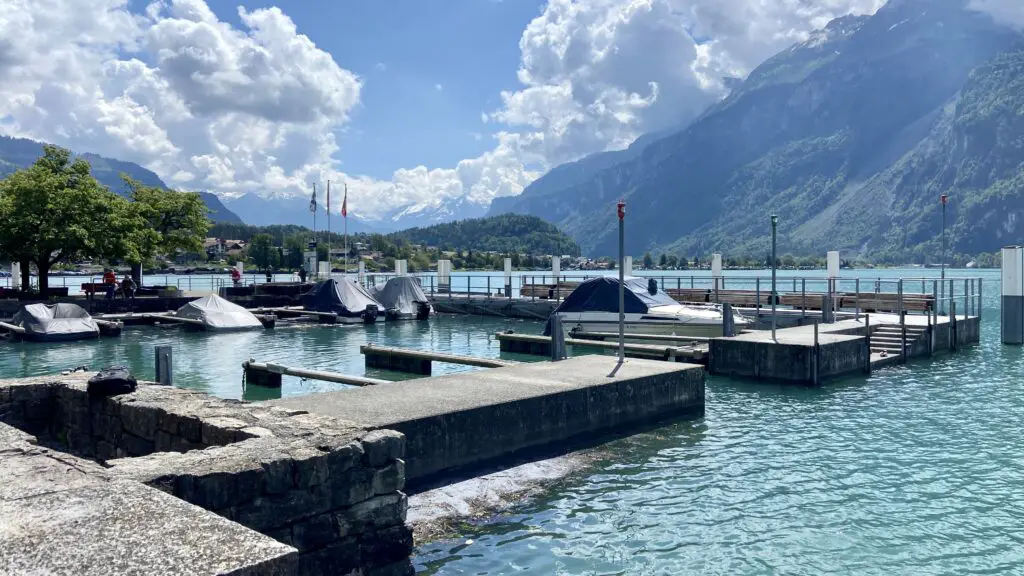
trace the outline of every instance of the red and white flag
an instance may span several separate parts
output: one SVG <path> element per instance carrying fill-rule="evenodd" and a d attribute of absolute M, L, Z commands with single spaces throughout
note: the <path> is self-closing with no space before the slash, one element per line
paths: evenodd
<path fill-rule="evenodd" d="M 341 212 L 342 216 L 347 218 L 347 182 L 345 185 L 343 201 Z"/>

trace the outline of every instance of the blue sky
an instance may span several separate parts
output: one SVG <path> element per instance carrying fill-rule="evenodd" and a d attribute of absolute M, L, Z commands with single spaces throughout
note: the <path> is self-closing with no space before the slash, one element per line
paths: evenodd
<path fill-rule="evenodd" d="M 320 49 L 331 53 L 338 65 L 357 74 L 364 82 L 360 105 L 352 111 L 352 121 L 338 131 L 341 170 L 387 180 L 396 169 L 418 166 L 452 166 L 462 159 L 475 157 L 494 146 L 490 136 L 496 125 L 482 123 L 481 112 L 491 112 L 500 107 L 500 91 L 517 89 L 516 71 L 520 60 L 519 40 L 527 24 L 542 11 L 542 0 L 397 0 L 382 2 L 351 0 L 332 1 L 244 2 L 249 11 L 277 5 L 294 20 L 299 32 L 310 37 Z M 220 19 L 241 27 L 237 12 L 238 0 L 211 0 L 207 3 Z M 478 141 L 472 134 L 483 135 Z"/>

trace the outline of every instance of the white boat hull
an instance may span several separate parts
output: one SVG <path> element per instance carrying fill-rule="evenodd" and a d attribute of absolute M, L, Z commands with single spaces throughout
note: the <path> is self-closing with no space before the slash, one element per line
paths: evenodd
<path fill-rule="evenodd" d="M 709 314 L 707 310 L 700 310 L 700 315 L 688 315 L 684 310 L 673 310 L 672 313 L 664 313 L 650 312 L 642 314 L 625 314 L 624 333 L 629 334 L 684 336 L 707 338 L 722 337 L 724 334 L 721 314 Z M 613 312 L 585 312 L 581 313 L 562 313 L 563 330 L 568 337 L 572 331 L 617 333 L 619 328 L 618 314 Z M 739 331 L 749 326 L 749 321 L 737 316 L 735 329 Z"/>

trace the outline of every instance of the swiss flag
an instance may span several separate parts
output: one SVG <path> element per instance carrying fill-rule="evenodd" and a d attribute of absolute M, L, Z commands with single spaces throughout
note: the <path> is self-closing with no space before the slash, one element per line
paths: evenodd
<path fill-rule="evenodd" d="M 341 213 L 343 217 L 347 217 L 347 184 L 346 182 L 345 187 L 343 201 L 341 212 Z"/>

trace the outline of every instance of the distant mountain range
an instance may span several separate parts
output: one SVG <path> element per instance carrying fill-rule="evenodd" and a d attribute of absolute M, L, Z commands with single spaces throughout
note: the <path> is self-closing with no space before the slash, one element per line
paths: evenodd
<path fill-rule="evenodd" d="M 727 97 L 684 128 L 667 135 L 641 139 L 627 150 L 600 154 L 556 168 L 529 186 L 520 196 L 495 200 L 489 214 L 512 212 L 540 216 L 571 234 L 588 255 L 611 255 L 617 251 L 615 200 L 627 199 L 627 253 L 639 254 L 648 250 L 693 256 L 718 251 L 728 254 L 761 254 L 768 249 L 769 213 L 778 213 L 780 249 L 784 252 L 818 254 L 828 249 L 892 259 L 938 260 L 940 194 L 949 194 L 948 231 L 951 250 L 966 254 L 997 250 L 1002 244 L 1022 242 L 1024 216 L 1024 34 L 967 8 L 967 0 L 892 0 L 871 17 L 844 17 L 762 64 Z"/>
<path fill-rule="evenodd" d="M 102 184 L 116 193 L 125 195 L 125 186 L 119 175 L 123 173 L 148 186 L 169 188 L 155 173 L 137 164 L 104 157 L 89 153 L 85 153 L 80 156 L 89 162 L 93 176 Z M 0 136 L 0 178 L 15 171 L 32 165 L 43 153 L 43 144 L 32 140 Z M 209 216 L 212 221 L 223 222 L 241 223 L 241 219 L 223 205 L 217 196 L 211 193 L 199 191 L 198 193 L 210 211 Z"/>

